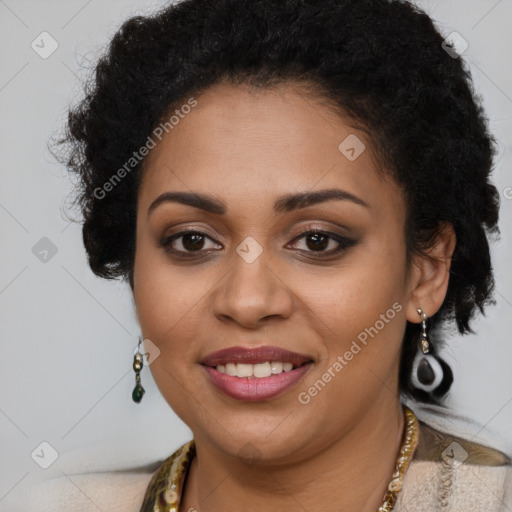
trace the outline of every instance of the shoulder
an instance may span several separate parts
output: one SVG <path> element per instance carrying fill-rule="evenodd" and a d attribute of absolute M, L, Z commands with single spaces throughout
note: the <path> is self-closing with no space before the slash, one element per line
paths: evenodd
<path fill-rule="evenodd" d="M 45 481 L 31 489 L 30 496 L 26 496 L 26 510 L 37 510 L 41 512 L 53 512 L 57 510 L 65 510 L 69 512 L 95 512 L 102 510 L 113 512 L 139 512 L 144 498 L 145 493 L 151 479 L 162 462 L 159 462 L 148 466 L 131 470 L 93 473 L 71 474 Z"/>
<path fill-rule="evenodd" d="M 420 433 L 418 446 L 414 456 L 415 460 L 445 461 L 452 458 L 456 462 L 460 462 L 469 464 L 487 466 L 496 466 L 511 465 L 511 460 L 507 455 L 500 451 L 488 446 L 481 444 L 472 441 L 435 428 L 424 422 L 420 421 Z"/>
<path fill-rule="evenodd" d="M 428 510 L 484 510 L 488 512 L 499 512 L 509 510 L 512 503 L 512 467 L 510 458 L 505 454 L 490 447 L 436 429 L 420 421 L 420 432 L 418 445 L 414 457 L 404 478 L 403 488 L 399 495 L 396 507 L 396 512 L 412 512 Z"/>

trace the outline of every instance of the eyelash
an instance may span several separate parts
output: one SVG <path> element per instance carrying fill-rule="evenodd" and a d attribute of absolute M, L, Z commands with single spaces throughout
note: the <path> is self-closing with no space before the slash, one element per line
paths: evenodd
<path fill-rule="evenodd" d="M 308 236 L 317 234 L 327 236 L 330 240 L 334 240 L 339 244 L 338 247 L 329 251 L 321 251 L 299 250 L 305 252 L 314 259 L 326 259 L 342 252 L 356 245 L 357 241 L 353 239 L 334 233 L 317 229 L 308 229 L 292 240 L 292 244 Z M 197 259 L 203 256 L 205 252 L 212 251 L 212 249 L 200 249 L 197 251 L 184 251 L 170 248 L 174 241 L 186 235 L 199 235 L 214 241 L 211 237 L 200 231 L 192 230 L 184 230 L 163 238 L 160 244 L 166 251 L 177 258 L 188 259 Z"/>

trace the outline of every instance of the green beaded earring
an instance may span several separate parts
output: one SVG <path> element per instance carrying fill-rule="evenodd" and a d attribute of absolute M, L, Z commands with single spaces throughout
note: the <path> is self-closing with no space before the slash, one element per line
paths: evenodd
<path fill-rule="evenodd" d="M 144 388 L 141 385 L 140 372 L 143 366 L 143 356 L 140 351 L 140 347 L 142 342 L 142 337 L 139 337 L 138 349 L 134 356 L 133 368 L 135 372 L 136 376 L 136 385 L 132 393 L 132 398 L 135 403 L 140 403 L 145 392 Z"/>

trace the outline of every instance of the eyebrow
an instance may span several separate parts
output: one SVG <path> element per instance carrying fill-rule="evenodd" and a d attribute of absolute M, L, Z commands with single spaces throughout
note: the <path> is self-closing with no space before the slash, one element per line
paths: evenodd
<path fill-rule="evenodd" d="M 293 193 L 282 196 L 275 201 L 274 206 L 275 213 L 282 213 L 289 212 L 331 200 L 343 200 L 351 202 L 366 208 L 370 208 L 369 204 L 360 198 L 347 191 L 340 189 L 325 189 L 320 191 Z M 227 207 L 223 202 L 207 194 L 203 194 L 186 192 L 165 192 L 156 198 L 151 204 L 148 209 L 148 215 L 160 205 L 169 202 L 177 203 L 194 207 L 216 215 L 224 215 L 227 211 Z"/>

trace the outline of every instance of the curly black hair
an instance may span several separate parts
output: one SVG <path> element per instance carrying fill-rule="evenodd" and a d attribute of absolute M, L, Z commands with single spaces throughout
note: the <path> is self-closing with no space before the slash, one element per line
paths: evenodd
<path fill-rule="evenodd" d="M 411 2 L 394 0 L 186 0 L 166 7 L 150 16 L 136 16 L 126 21 L 116 33 L 85 87 L 85 98 L 70 110 L 65 135 L 57 142 L 59 158 L 78 179 L 79 189 L 75 198 L 83 214 L 83 239 L 92 271 L 103 278 L 123 277 L 133 286 L 137 194 L 145 159 L 133 161 L 134 153 L 145 144 L 152 132 L 177 105 L 224 81 L 263 87 L 299 80 L 368 133 L 384 167 L 404 190 L 408 208 L 405 238 L 409 256 L 415 252 L 424 253 L 433 244 L 442 222 L 452 223 L 457 238 L 447 294 L 440 310 L 430 320 L 431 331 L 439 334 L 442 321 L 454 320 L 460 333 L 471 332 L 470 319 L 492 301 L 494 282 L 487 236 L 498 231 L 499 194 L 489 180 L 497 143 L 489 132 L 480 99 L 475 93 L 466 63 L 449 49 L 429 16 Z M 419 333 L 419 324 L 407 323 L 403 346 L 400 373 L 401 391 L 419 401 L 439 403 L 454 379 L 449 366 L 441 360 L 445 373 L 442 385 L 430 394 L 414 388 L 409 379 Z M 124 167 L 123 179 L 113 180 L 115 171 Z"/>

